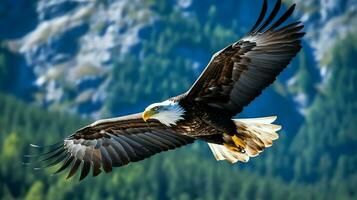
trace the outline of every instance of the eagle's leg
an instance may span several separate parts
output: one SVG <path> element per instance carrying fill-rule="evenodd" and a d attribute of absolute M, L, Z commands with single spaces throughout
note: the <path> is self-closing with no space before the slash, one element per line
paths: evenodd
<path fill-rule="evenodd" d="M 235 145 L 242 148 L 243 149 L 247 148 L 246 147 L 246 144 L 242 139 L 235 135 L 231 137 L 233 138 L 232 139 Z"/>
<path fill-rule="evenodd" d="M 240 152 L 245 153 L 245 151 L 246 145 L 244 141 L 237 136 L 235 135 L 230 137 L 230 142 L 222 144 L 225 146 L 225 147 L 232 151 L 236 152 Z"/>

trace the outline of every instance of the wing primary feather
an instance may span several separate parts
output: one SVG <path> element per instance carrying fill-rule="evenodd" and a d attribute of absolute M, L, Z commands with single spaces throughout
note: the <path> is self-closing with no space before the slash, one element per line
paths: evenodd
<path fill-rule="evenodd" d="M 123 162 L 122 162 L 120 157 L 118 153 L 116 151 L 112 145 L 105 147 L 110 157 L 112 162 L 112 166 L 114 167 L 118 167 L 123 165 Z"/>
<path fill-rule="evenodd" d="M 153 133 L 160 137 L 165 139 L 169 141 L 175 145 L 175 147 L 180 146 L 181 146 L 180 142 L 177 141 L 177 139 L 172 137 L 167 134 L 164 133 L 160 131 L 156 131 L 158 132 Z"/>
<path fill-rule="evenodd" d="M 262 21 L 266 13 L 267 9 L 267 0 L 264 0 L 264 2 L 259 16 L 256 22 L 249 32 L 250 33 L 254 32 L 255 30 L 259 25 Z"/>
<path fill-rule="evenodd" d="M 303 26 L 300 21 L 296 21 L 298 22 L 294 22 L 280 28 L 275 31 L 278 32 L 285 30 L 283 31 L 288 30 L 291 28 L 295 28 L 299 27 L 301 30 L 303 27 Z"/>
<path fill-rule="evenodd" d="M 43 162 L 50 160 L 55 157 L 59 156 L 66 151 L 63 149 L 53 152 L 51 152 L 52 154 L 44 158 L 43 158 L 40 160 L 32 162 L 31 161 L 27 163 L 25 162 L 23 162 L 23 164 L 28 165 L 41 165 L 41 163 L 45 163 Z M 35 167 L 38 168 L 43 168 L 41 167 Z"/>
<path fill-rule="evenodd" d="M 66 151 L 61 151 L 52 156 L 48 158 L 45 159 L 47 160 L 42 160 L 38 162 L 34 163 L 31 164 L 38 164 L 40 165 L 33 168 L 36 170 L 42 169 L 53 166 L 57 164 L 65 158 L 68 153 L 62 154 Z M 50 163 L 44 166 L 41 166 L 41 162 L 42 163 L 46 161 L 47 161 L 50 160 L 49 162 Z M 57 157 L 57 159 L 53 161 L 53 160 L 50 159 Z"/>
<path fill-rule="evenodd" d="M 93 177 L 95 177 L 99 175 L 102 171 L 101 172 L 100 166 L 99 166 L 96 164 L 94 164 L 93 171 Z"/>
<path fill-rule="evenodd" d="M 283 34 L 286 30 L 286 32 L 298 32 L 303 29 L 304 26 L 300 24 L 300 26 L 297 26 L 284 29 Z"/>
<path fill-rule="evenodd" d="M 147 148 L 154 153 L 156 152 L 160 152 L 164 150 L 159 146 L 154 144 L 149 141 L 146 140 L 140 136 L 140 137 L 137 135 L 131 135 L 130 138 L 139 143 L 145 145 L 146 149 Z"/>
<path fill-rule="evenodd" d="M 59 156 L 67 150 L 64 149 L 60 149 L 62 150 L 57 151 L 53 154 L 47 157 L 40 161 L 41 162 L 46 161 Z"/>
<path fill-rule="evenodd" d="M 83 159 L 83 163 L 82 167 L 79 181 L 83 180 L 89 173 L 93 162 L 92 163 L 93 151 L 93 146 L 96 146 L 94 145 L 91 146 L 86 148 L 85 152 L 84 153 Z"/>
<path fill-rule="evenodd" d="M 24 165 L 34 165 L 42 163 L 45 161 L 49 160 L 60 155 L 67 150 L 63 149 L 55 149 L 53 150 L 52 150 L 43 154 L 37 156 L 37 157 L 30 155 L 29 156 L 31 157 L 25 157 L 28 158 L 35 159 L 35 158 L 40 160 L 37 161 L 32 161 L 30 160 L 26 162 L 23 162 Z"/>
<path fill-rule="evenodd" d="M 295 8 L 295 5 L 297 4 L 293 4 L 278 20 L 266 31 L 268 31 L 273 30 L 278 27 L 285 21 L 290 17 L 293 12 Z"/>
<path fill-rule="evenodd" d="M 148 142 L 149 142 L 161 149 L 164 150 L 168 148 L 167 145 L 160 141 L 156 140 L 148 135 L 144 134 L 140 135 L 140 138 L 147 141 Z"/>
<path fill-rule="evenodd" d="M 100 158 L 96 156 L 94 156 L 94 152 L 93 150 L 91 158 L 92 162 L 92 167 L 93 165 L 92 172 L 93 177 L 94 177 L 98 176 L 101 172 L 100 165 Z"/>
<path fill-rule="evenodd" d="M 65 153 L 67 154 L 64 154 L 60 156 L 55 160 L 51 163 L 50 163 L 46 166 L 45 167 L 45 168 L 55 166 L 56 165 L 65 159 L 69 154 L 70 153 Z"/>
<path fill-rule="evenodd" d="M 120 143 L 115 141 L 114 139 L 113 142 L 111 145 L 117 153 L 119 156 L 122 162 L 122 165 L 125 165 L 129 163 L 130 162 L 128 154 L 126 152 L 123 147 Z"/>
<path fill-rule="evenodd" d="M 59 149 L 61 149 L 63 147 L 63 143 L 62 145 L 56 147 L 52 149 L 47 152 L 38 154 L 34 154 L 24 155 L 25 158 L 36 158 L 34 157 L 39 158 L 41 157 L 52 153 Z"/>
<path fill-rule="evenodd" d="M 62 171 L 68 167 L 72 162 L 74 159 L 74 157 L 73 156 L 69 156 L 64 162 L 62 166 L 55 172 L 53 173 L 56 174 Z"/>
<path fill-rule="evenodd" d="M 255 32 L 260 32 L 269 25 L 269 24 L 275 17 L 279 10 L 281 6 L 281 0 L 277 0 L 277 1 L 273 9 L 273 10 L 269 16 L 268 19 L 266 19 L 262 26 Z"/>
<path fill-rule="evenodd" d="M 164 143 L 167 147 L 169 149 L 173 149 L 175 148 L 175 144 L 171 141 L 165 138 L 161 137 L 161 135 L 159 133 L 155 132 L 151 132 L 150 134 L 150 138 L 151 137 L 162 143 Z"/>
<path fill-rule="evenodd" d="M 68 157 L 69 153 L 67 153 L 62 155 L 61 155 L 56 159 L 45 166 L 34 167 L 35 170 L 38 170 L 54 166 L 55 165 L 56 165 L 65 159 L 67 155 Z"/>
<path fill-rule="evenodd" d="M 67 177 L 65 178 L 68 179 L 74 175 L 78 169 L 82 161 L 78 159 L 76 159 L 74 163 L 73 163 L 69 173 Z"/>
<path fill-rule="evenodd" d="M 100 151 L 102 156 L 102 165 L 105 172 L 107 173 L 112 171 L 112 161 L 106 149 L 104 148 L 106 147 L 102 147 L 101 149 L 100 147 Z"/>
<path fill-rule="evenodd" d="M 132 147 L 133 147 L 133 149 L 139 157 L 145 156 L 143 155 L 148 154 L 153 153 L 143 145 L 130 138 L 131 137 L 121 135 L 120 137 L 127 143 Z"/>
<path fill-rule="evenodd" d="M 136 161 L 138 158 L 138 156 L 133 148 L 124 140 L 123 140 L 120 138 L 116 136 L 112 137 L 123 147 L 125 153 L 127 154 L 130 161 Z"/>
<path fill-rule="evenodd" d="M 49 145 L 44 145 L 40 146 L 42 145 L 30 144 L 31 147 L 36 148 L 51 148 L 55 147 L 56 149 L 57 145 L 62 144 L 60 146 L 64 145 L 63 144 L 63 141 L 59 141 L 59 142 Z"/>
<path fill-rule="evenodd" d="M 79 181 L 83 180 L 89 173 L 90 171 L 90 166 L 91 166 L 89 161 L 84 161 L 82 168 L 80 177 Z"/>

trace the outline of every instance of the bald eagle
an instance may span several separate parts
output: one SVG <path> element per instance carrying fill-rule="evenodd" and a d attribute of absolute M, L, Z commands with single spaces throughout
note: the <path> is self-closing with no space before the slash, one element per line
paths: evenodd
<path fill-rule="evenodd" d="M 93 177 L 104 171 L 111 172 L 113 167 L 118 167 L 142 160 L 160 152 L 180 147 L 198 140 L 207 142 L 216 160 L 226 160 L 232 163 L 239 161 L 247 162 L 250 157 L 255 157 L 267 147 L 271 146 L 274 140 L 278 138 L 277 131 L 282 127 L 272 124 L 277 117 L 269 117 L 245 119 L 231 119 L 236 115 L 255 98 L 260 95 L 263 89 L 272 84 L 281 71 L 286 67 L 301 48 L 301 39 L 304 34 L 301 30 L 304 26 L 299 22 L 294 22 L 280 27 L 293 14 L 295 3 L 276 20 L 274 20 L 281 7 L 281 1 L 278 0 L 268 17 L 265 17 L 267 10 L 267 1 L 265 0 L 259 17 L 249 33 L 241 39 L 214 54 L 203 72 L 187 92 L 159 103 L 151 104 L 141 113 L 115 118 L 99 120 L 76 131 L 59 143 L 48 146 L 31 145 L 34 147 L 44 149 L 45 153 L 40 155 L 34 163 L 36 168 L 50 167 L 62 163 L 55 174 L 69 168 L 68 178 L 73 176 L 81 168 L 80 180 L 86 177 L 92 168 Z"/>

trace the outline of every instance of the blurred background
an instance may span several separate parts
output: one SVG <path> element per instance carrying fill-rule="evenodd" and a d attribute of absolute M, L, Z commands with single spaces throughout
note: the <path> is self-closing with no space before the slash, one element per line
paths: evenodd
<path fill-rule="evenodd" d="M 238 117 L 254 117 L 278 115 L 278 123 L 284 126 L 280 138 L 273 146 L 256 158 L 251 159 L 249 163 L 232 165 L 225 162 L 216 162 L 206 144 L 199 142 L 179 150 L 166 152 L 141 162 L 117 169 L 112 173 L 78 182 L 78 176 L 70 180 L 65 180 L 65 174 L 50 176 L 54 169 L 35 171 L 21 164 L 23 155 L 29 152 L 29 143 L 49 144 L 64 138 L 82 125 L 100 118 L 117 116 L 142 111 L 147 105 L 181 93 L 187 90 L 207 64 L 212 54 L 243 36 L 255 22 L 262 5 L 262 0 L 130 0 L 125 1 L 105 0 L 0 0 L 0 199 L 176 199 L 180 200 L 201 199 L 357 199 L 357 19 L 357 0 L 284 0 L 284 8 L 296 2 L 297 8 L 293 18 L 304 22 L 306 35 L 303 42 L 303 49 L 273 85 L 251 104 Z M 275 1 L 269 2 L 270 10 Z"/>

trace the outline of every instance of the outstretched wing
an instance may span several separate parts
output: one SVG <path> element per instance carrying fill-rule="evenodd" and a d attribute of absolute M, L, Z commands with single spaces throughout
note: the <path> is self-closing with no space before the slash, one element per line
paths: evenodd
<path fill-rule="evenodd" d="M 140 113 L 123 117 L 101 120 L 79 130 L 59 143 L 48 147 L 42 147 L 31 145 L 35 147 L 50 149 L 46 152 L 38 156 L 27 156 L 31 159 L 38 159 L 38 161 L 33 163 L 36 168 L 50 167 L 58 164 L 62 161 L 62 165 L 55 173 L 60 172 L 67 168 L 70 168 L 67 178 L 72 176 L 81 168 L 80 180 L 86 177 L 92 168 L 93 176 L 97 176 L 103 169 L 106 173 L 112 171 L 112 167 L 118 167 L 147 158 L 157 153 L 182 146 L 194 142 L 193 138 L 177 133 L 171 129 L 154 120 L 143 122 Z"/>
<path fill-rule="evenodd" d="M 299 22 L 295 22 L 279 28 L 282 23 L 288 19 L 293 12 L 295 5 L 291 6 L 280 18 L 273 23 L 272 22 L 280 9 L 281 1 L 278 0 L 269 17 L 263 22 L 267 9 L 267 2 L 265 0 L 259 17 L 249 34 L 237 42 L 228 46 L 215 54 L 202 74 L 187 93 L 186 99 L 210 106 L 219 108 L 232 115 L 232 116 L 242 111 L 243 107 L 249 104 L 253 99 L 261 94 L 262 90 L 275 81 L 276 77 L 290 62 L 293 57 L 298 53 L 301 48 L 301 38 L 304 34 L 301 30 L 304 26 Z"/>

